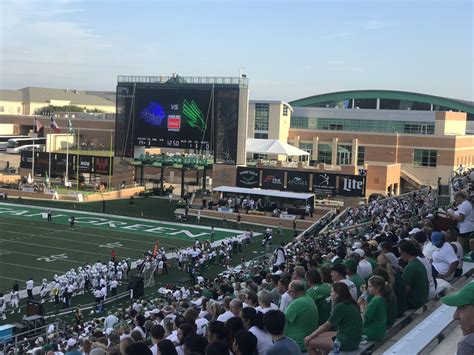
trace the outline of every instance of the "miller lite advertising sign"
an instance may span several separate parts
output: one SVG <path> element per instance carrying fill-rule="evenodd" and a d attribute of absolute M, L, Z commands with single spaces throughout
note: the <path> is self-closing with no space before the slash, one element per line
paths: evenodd
<path fill-rule="evenodd" d="M 343 196 L 354 197 L 365 197 L 366 181 L 366 177 L 358 175 L 339 175 L 339 195 Z"/>

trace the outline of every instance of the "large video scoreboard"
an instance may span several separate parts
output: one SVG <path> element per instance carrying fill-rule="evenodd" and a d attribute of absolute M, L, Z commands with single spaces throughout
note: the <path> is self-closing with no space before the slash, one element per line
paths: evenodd
<path fill-rule="evenodd" d="M 204 151 L 214 154 L 216 162 L 236 163 L 237 143 L 239 112 L 239 83 L 222 83 L 188 82 L 184 80 L 170 80 L 163 82 L 144 83 L 131 80 L 123 80 L 118 80 L 117 91 L 116 146 L 116 156 L 133 157 L 136 146 L 186 149 L 192 152 Z"/>

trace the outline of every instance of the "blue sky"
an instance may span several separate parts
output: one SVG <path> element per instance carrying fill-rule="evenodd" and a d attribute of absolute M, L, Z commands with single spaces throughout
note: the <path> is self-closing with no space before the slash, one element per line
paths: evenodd
<path fill-rule="evenodd" d="M 117 75 L 169 75 L 174 72 L 184 76 L 238 76 L 241 67 L 250 79 L 250 98 L 290 100 L 326 92 L 356 89 L 390 89 L 413 91 L 474 101 L 473 56 L 473 1 L 452 0 L 448 1 L 425 0 L 373 1 L 340 0 L 326 1 L 155 1 L 148 0 L 128 1 L 99 0 L 91 1 L 60 0 L 56 1 L 1 0 L 0 5 L 0 88 L 15 89 L 27 86 L 38 86 L 77 89 L 114 90 Z"/>

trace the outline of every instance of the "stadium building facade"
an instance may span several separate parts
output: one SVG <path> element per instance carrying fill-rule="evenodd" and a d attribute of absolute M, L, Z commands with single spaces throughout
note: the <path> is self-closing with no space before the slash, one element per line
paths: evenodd
<path fill-rule="evenodd" d="M 439 176 L 445 184 L 450 173 L 460 165 L 471 167 L 474 163 L 474 135 L 469 135 L 469 128 L 474 122 L 474 104 L 471 102 L 415 93 L 381 90 L 362 90 L 324 94 L 301 99 L 290 102 L 292 109 L 291 121 L 288 133 L 288 142 L 310 153 L 310 165 L 326 170 L 339 170 L 356 173 L 360 171 L 367 174 L 367 193 L 398 194 L 403 186 L 436 185 Z"/>

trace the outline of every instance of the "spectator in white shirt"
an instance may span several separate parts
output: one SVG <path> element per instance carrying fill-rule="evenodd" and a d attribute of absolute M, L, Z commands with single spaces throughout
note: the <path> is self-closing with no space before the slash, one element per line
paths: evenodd
<path fill-rule="evenodd" d="M 158 355 L 158 353 L 159 353 L 157 344 L 164 338 L 165 333 L 164 329 L 161 325 L 157 324 L 156 324 L 154 325 L 153 325 L 150 331 L 151 335 L 151 339 L 153 344 L 151 348 L 150 348 L 152 352 L 153 355 Z"/>
<path fill-rule="evenodd" d="M 457 204 L 457 210 L 447 214 L 451 217 L 457 221 L 457 226 L 460 234 L 459 236 L 459 240 L 463 247 L 465 253 L 470 252 L 469 243 L 469 239 L 470 235 L 474 232 L 474 211 L 473 206 L 468 199 L 468 194 L 464 191 L 457 191 L 454 196 L 455 203 Z"/>
<path fill-rule="evenodd" d="M 263 314 L 273 309 L 279 309 L 276 305 L 272 303 L 273 297 L 273 295 L 268 291 L 264 289 L 264 290 L 260 291 L 258 295 L 258 298 L 259 306 L 255 308 L 257 312 L 262 312 Z"/>
<path fill-rule="evenodd" d="M 290 281 L 286 278 L 281 278 L 278 283 L 278 288 L 280 295 L 281 293 L 281 298 L 279 307 L 280 311 L 284 312 L 292 300 L 292 298 L 288 292 L 288 288 Z"/>
<path fill-rule="evenodd" d="M 259 355 L 266 354 L 267 350 L 273 344 L 271 336 L 268 332 L 264 329 L 262 320 L 263 314 L 260 312 L 258 312 L 254 309 L 248 307 L 243 309 L 242 308 L 241 316 L 244 326 L 248 331 L 255 335 L 257 339 L 257 350 Z"/>
<path fill-rule="evenodd" d="M 236 299 L 232 300 L 229 296 L 224 299 L 224 306 L 226 310 L 226 312 L 220 315 L 217 319 L 219 321 L 225 322 L 229 319 L 233 317 L 239 316 L 240 312 L 242 308 L 242 303 L 240 300 Z"/>
<path fill-rule="evenodd" d="M 438 248 L 432 244 L 430 240 L 428 240 L 426 235 L 424 231 L 420 231 L 414 234 L 414 238 L 420 246 L 422 248 L 422 252 L 425 257 L 431 262 L 432 260 L 434 251 L 438 250 Z"/>
<path fill-rule="evenodd" d="M 358 254 L 360 258 L 357 268 L 357 274 L 364 279 L 367 279 L 371 276 L 373 272 L 372 265 L 365 258 L 365 252 L 363 249 L 359 248 L 354 250 L 354 253 Z"/>
<path fill-rule="evenodd" d="M 254 308 L 258 306 L 258 298 L 257 294 L 253 291 L 248 291 L 246 294 L 246 298 L 244 303 L 243 305 L 244 309 L 246 307 L 250 307 Z"/>
<path fill-rule="evenodd" d="M 346 267 L 342 264 L 334 264 L 332 267 L 331 271 L 331 275 L 333 282 L 341 282 L 345 283 L 348 287 L 351 295 L 356 302 L 357 302 L 357 289 L 354 283 L 346 277 Z"/>
<path fill-rule="evenodd" d="M 446 238 L 443 232 L 433 232 L 431 236 L 431 240 L 433 244 L 439 248 L 439 250 L 433 253 L 433 265 L 438 272 L 438 277 L 449 281 L 454 278 L 454 274 L 459 263 L 459 261 L 455 253 L 453 248 L 450 244 L 446 242 Z"/>

